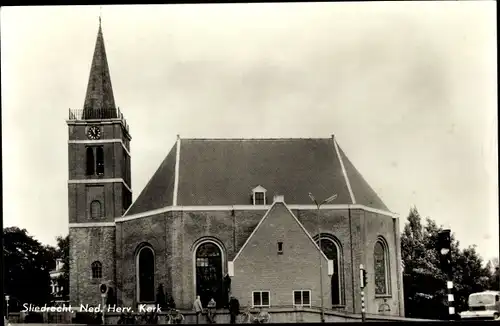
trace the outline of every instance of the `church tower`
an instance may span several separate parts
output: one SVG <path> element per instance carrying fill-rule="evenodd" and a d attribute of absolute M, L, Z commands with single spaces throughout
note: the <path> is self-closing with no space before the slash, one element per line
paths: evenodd
<path fill-rule="evenodd" d="M 101 303 L 99 285 L 104 282 L 114 287 L 116 275 L 115 252 L 115 218 L 122 216 L 131 204 L 132 199 L 131 180 L 130 143 L 131 139 L 126 121 L 115 103 L 101 25 L 99 17 L 99 26 L 83 108 L 84 109 L 70 110 L 67 122 L 69 130 L 68 153 L 68 166 L 69 170 L 68 191 L 70 247 L 70 301 L 72 305 L 87 304 L 91 305 Z"/>

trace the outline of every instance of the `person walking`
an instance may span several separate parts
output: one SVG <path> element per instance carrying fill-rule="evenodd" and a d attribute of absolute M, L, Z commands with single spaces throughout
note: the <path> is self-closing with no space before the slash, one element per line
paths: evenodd
<path fill-rule="evenodd" d="M 196 323 L 199 324 L 199 316 L 202 314 L 203 308 L 201 301 L 200 296 L 197 296 L 195 301 L 194 302 L 193 307 L 195 311 L 196 315 Z"/>
<path fill-rule="evenodd" d="M 211 298 L 207 306 L 208 310 L 208 317 L 209 323 L 213 324 L 215 323 L 216 307 L 216 303 L 214 299 L 212 298 Z"/>
<path fill-rule="evenodd" d="M 239 301 L 232 295 L 231 294 L 229 302 L 230 322 L 231 324 L 235 324 L 236 322 L 236 318 L 240 313 L 240 308 Z"/>

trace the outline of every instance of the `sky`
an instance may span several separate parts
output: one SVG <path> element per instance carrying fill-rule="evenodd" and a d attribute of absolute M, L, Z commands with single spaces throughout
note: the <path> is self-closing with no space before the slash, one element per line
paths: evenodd
<path fill-rule="evenodd" d="M 111 6 L 10 7 L 1 9 L 2 146 L 4 226 L 19 226 L 44 243 L 55 244 L 55 236 L 68 234 L 67 182 L 68 178 L 67 125 L 68 109 L 82 109 L 97 32 L 100 11 L 115 100 L 127 119 L 131 132 L 132 186 L 135 199 L 173 146 L 177 136 L 203 138 L 329 138 L 333 133 L 342 149 L 391 210 L 400 214 L 402 228 L 411 206 L 415 205 L 421 214 L 452 230 L 463 247 L 475 244 L 482 257 L 488 259 L 499 255 L 497 116 L 496 11 L 495 1 L 451 2 L 428 2 L 308 3 Z"/>

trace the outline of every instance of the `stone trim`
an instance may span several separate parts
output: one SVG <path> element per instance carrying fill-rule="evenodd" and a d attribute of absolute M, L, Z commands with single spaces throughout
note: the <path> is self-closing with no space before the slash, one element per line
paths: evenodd
<path fill-rule="evenodd" d="M 131 156 L 131 155 L 130 151 L 126 148 L 125 144 L 124 144 L 122 139 L 101 139 L 99 140 L 68 140 L 68 144 L 93 144 L 112 143 L 121 143 L 122 146 L 129 156 Z"/>

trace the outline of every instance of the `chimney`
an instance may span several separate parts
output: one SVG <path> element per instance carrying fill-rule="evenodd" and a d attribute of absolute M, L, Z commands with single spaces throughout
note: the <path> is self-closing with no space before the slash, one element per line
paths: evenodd
<path fill-rule="evenodd" d="M 284 203 L 284 196 L 282 195 L 274 195 L 273 200 L 273 202 L 279 202 Z"/>

